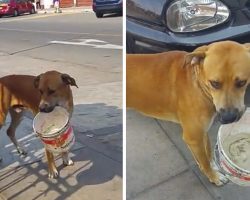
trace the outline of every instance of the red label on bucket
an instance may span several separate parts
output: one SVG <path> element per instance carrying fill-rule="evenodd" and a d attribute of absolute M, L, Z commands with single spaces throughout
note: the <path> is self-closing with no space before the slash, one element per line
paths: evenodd
<path fill-rule="evenodd" d="M 58 137 L 52 140 L 50 140 L 52 139 L 48 140 L 44 138 L 42 138 L 42 139 L 45 144 L 52 145 L 57 147 L 61 147 L 65 142 L 68 138 L 72 132 L 73 131 L 71 126 L 70 126 L 65 133 L 64 133 Z"/>
<path fill-rule="evenodd" d="M 244 176 L 240 173 L 239 173 L 235 170 L 231 168 L 223 161 L 222 162 L 222 163 L 231 174 L 236 177 L 242 180 L 250 181 L 250 177 Z"/>

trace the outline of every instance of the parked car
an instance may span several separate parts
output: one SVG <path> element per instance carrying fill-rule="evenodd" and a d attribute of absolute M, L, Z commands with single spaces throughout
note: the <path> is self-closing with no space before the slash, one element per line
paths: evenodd
<path fill-rule="evenodd" d="M 121 0 L 93 0 L 92 8 L 95 13 L 97 18 L 99 18 L 103 17 L 104 14 L 113 13 L 117 13 L 122 15 L 123 3 L 123 1 Z"/>
<path fill-rule="evenodd" d="M 199 46 L 213 42 L 223 40 L 233 40 L 241 43 L 250 42 L 250 0 L 166 0 L 127 0 L 126 6 L 127 10 L 126 26 L 127 38 L 127 53 L 146 53 L 159 52 L 178 49 L 190 51 Z"/>
<path fill-rule="evenodd" d="M 20 14 L 27 13 L 34 14 L 36 11 L 34 6 L 30 0 L 0 0 L 0 17 L 5 16 L 3 15 L 7 15 L 18 16 Z"/>

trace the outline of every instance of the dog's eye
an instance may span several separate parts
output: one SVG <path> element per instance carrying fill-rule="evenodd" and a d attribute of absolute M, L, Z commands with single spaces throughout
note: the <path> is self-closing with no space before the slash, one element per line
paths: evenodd
<path fill-rule="evenodd" d="M 238 88 L 240 88 L 246 85 L 247 81 L 248 80 L 236 80 L 235 82 L 235 86 Z"/>
<path fill-rule="evenodd" d="M 48 95 L 53 95 L 51 94 L 55 93 L 55 90 L 48 89 Z"/>
<path fill-rule="evenodd" d="M 219 81 L 215 81 L 211 80 L 209 81 L 211 85 L 214 89 L 219 89 L 223 86 L 222 85 Z"/>

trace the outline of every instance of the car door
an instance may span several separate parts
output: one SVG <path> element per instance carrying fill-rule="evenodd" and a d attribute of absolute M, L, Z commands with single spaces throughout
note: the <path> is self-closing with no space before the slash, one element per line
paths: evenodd
<path fill-rule="evenodd" d="M 23 13 L 26 12 L 26 4 L 25 0 L 18 0 L 20 3 L 19 9 L 19 13 Z"/>
<path fill-rule="evenodd" d="M 28 0 L 23 0 L 23 7 L 24 5 L 23 10 L 24 8 L 23 12 L 28 12 L 29 10 L 28 4 Z"/>
<path fill-rule="evenodd" d="M 16 8 L 18 12 L 18 13 L 22 13 L 22 0 L 16 0 Z"/>

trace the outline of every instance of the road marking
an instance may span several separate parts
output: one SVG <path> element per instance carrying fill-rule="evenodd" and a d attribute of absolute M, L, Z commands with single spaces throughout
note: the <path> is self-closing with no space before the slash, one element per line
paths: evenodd
<path fill-rule="evenodd" d="M 45 33 L 58 34 L 62 34 L 79 35 L 87 35 L 104 36 L 121 37 L 122 37 L 122 35 L 116 34 L 100 33 L 91 33 L 75 32 L 56 31 L 52 31 L 48 30 L 50 31 L 37 30 L 21 29 L 5 28 L 0 28 L 0 30 L 5 31 L 11 31 L 24 32 L 41 33 Z"/>
<path fill-rule="evenodd" d="M 122 50 L 123 48 L 122 46 L 118 45 L 111 44 L 105 41 L 93 39 L 80 39 L 76 42 L 60 41 L 50 41 L 51 44 L 59 44 L 72 45 L 85 46 L 89 46 L 94 48 L 103 49 L 113 49 Z"/>

